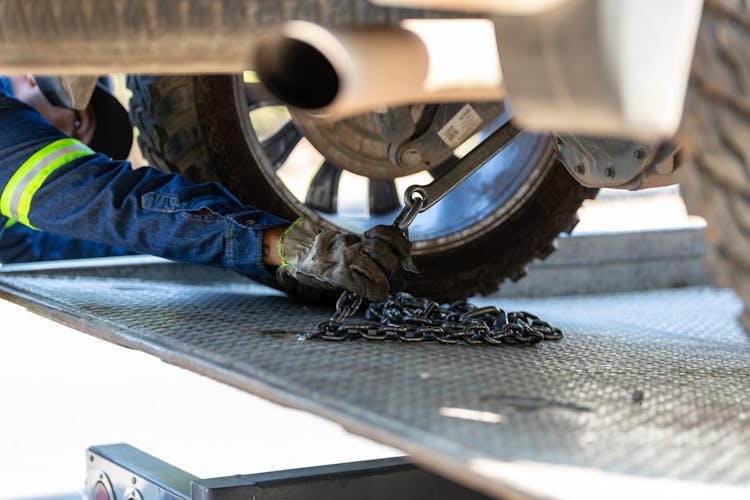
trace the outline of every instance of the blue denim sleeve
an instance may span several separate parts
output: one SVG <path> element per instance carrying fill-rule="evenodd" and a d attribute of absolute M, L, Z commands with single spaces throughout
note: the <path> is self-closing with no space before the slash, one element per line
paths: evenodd
<path fill-rule="evenodd" d="M 4 230 L 0 239 L 0 263 L 18 263 L 104 257 L 130 255 L 134 253 L 120 248 L 93 242 L 74 239 L 59 235 L 31 229 L 21 224 L 16 224 Z"/>
<path fill-rule="evenodd" d="M 53 172 L 33 195 L 28 219 L 32 225 L 47 232 L 74 239 L 94 242 L 135 252 L 150 254 L 174 260 L 229 268 L 259 278 L 271 278 L 262 261 L 262 239 L 266 229 L 288 225 L 288 221 L 247 205 L 243 205 L 223 187 L 215 183 L 195 184 L 177 175 L 163 173 L 148 167 L 133 170 L 128 162 L 114 161 L 100 154 L 91 154 L 67 163 Z M 47 145 L 65 137 L 34 110 L 13 98 L 0 95 L 0 189 L 4 188 L 18 168 L 35 153 Z M 5 215 L 0 215 L 0 238 L 8 219 Z"/>

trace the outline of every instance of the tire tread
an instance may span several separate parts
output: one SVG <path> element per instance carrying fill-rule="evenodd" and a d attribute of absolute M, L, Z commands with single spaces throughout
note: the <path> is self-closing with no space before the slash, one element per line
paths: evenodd
<path fill-rule="evenodd" d="M 711 276 L 718 285 L 732 285 L 744 301 L 745 307 L 741 320 L 745 328 L 750 330 L 750 140 L 750 47 L 750 19 L 745 2 L 735 2 L 708 0 L 705 5 L 692 68 L 682 133 L 682 139 L 693 156 L 681 175 L 681 188 L 689 212 L 705 217 L 707 224 L 707 236 L 712 245 L 707 264 Z"/>

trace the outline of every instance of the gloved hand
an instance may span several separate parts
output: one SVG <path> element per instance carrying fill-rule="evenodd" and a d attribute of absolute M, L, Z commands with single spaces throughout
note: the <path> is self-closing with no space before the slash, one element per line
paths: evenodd
<path fill-rule="evenodd" d="M 401 230 L 393 226 L 380 225 L 371 229 L 361 236 L 342 233 L 330 228 L 323 227 L 306 217 L 301 217 L 286 230 L 279 241 L 278 250 L 282 263 L 277 272 L 277 279 L 283 288 L 294 288 L 294 281 L 313 287 L 327 289 L 346 289 L 375 302 L 385 301 L 388 297 L 389 280 L 401 267 L 416 272 L 410 258 L 411 244 Z"/>

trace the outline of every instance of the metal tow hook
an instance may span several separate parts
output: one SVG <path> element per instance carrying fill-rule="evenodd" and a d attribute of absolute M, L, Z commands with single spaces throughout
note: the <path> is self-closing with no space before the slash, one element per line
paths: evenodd
<path fill-rule="evenodd" d="M 416 217 L 422 210 L 425 200 L 421 197 L 420 193 L 415 193 L 408 198 L 405 194 L 404 203 L 405 201 L 404 207 L 394 220 L 393 225 L 400 229 L 402 231 L 408 236 L 408 229 Z"/>

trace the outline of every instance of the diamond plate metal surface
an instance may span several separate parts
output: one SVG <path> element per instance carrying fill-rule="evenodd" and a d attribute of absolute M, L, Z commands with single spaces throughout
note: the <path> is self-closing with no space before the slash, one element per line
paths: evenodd
<path fill-rule="evenodd" d="M 512 481 L 494 469 L 521 464 L 561 466 L 631 478 L 666 478 L 697 484 L 735 488 L 750 486 L 750 341 L 734 320 L 741 306 L 730 291 L 700 288 L 615 295 L 536 299 L 479 299 L 475 304 L 495 303 L 507 310 L 528 310 L 565 329 L 565 340 L 529 347 L 455 346 L 354 341 L 339 343 L 295 340 L 295 336 L 330 315 L 329 309 L 311 308 L 268 289 L 240 281 L 211 283 L 207 278 L 198 285 L 123 277 L 107 277 L 105 268 L 100 275 L 75 278 L 47 273 L 0 273 L 0 295 L 107 340 L 144 350 L 173 363 L 279 402 L 318 413 L 343 423 L 349 429 L 408 451 L 417 462 L 495 494 L 520 493 L 546 494 L 532 479 Z M 544 476 L 529 475 L 537 484 Z M 204 278 L 213 271 L 198 269 Z"/>

